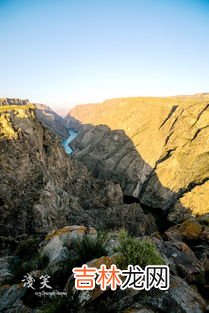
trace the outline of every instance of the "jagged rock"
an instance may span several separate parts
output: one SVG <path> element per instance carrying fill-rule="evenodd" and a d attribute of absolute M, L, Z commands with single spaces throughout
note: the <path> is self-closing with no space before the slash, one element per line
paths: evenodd
<path fill-rule="evenodd" d="M 161 255 L 164 259 L 166 264 L 168 264 L 171 272 L 184 278 L 190 283 L 192 282 L 196 282 L 200 284 L 205 282 L 204 277 L 205 272 L 202 264 L 197 258 L 194 253 L 189 247 L 189 246 L 182 242 L 178 241 L 169 241 L 165 242 L 156 238 L 153 239 L 157 246 L 159 250 Z"/>
<path fill-rule="evenodd" d="M 127 136 L 126 136 L 124 131 L 117 130 L 113 131 L 108 127 L 104 125 L 101 125 L 96 127 L 90 126 L 85 127 L 78 135 L 79 139 L 75 139 L 72 144 L 75 157 L 86 165 L 92 175 L 102 179 L 110 179 L 113 181 L 119 182 L 123 190 L 124 194 L 129 195 L 137 196 L 141 189 L 141 185 L 138 183 L 140 178 L 142 182 L 153 169 L 147 164 L 144 161 L 136 151 L 133 144 Z M 85 158 L 87 154 L 89 158 Z"/>
<path fill-rule="evenodd" d="M 106 212 L 106 221 L 107 219 L 106 227 L 115 230 L 122 228 L 124 228 L 128 230 L 132 235 L 139 236 L 150 235 L 156 231 L 158 230 L 154 217 L 150 214 L 145 214 L 141 207 L 139 203 L 136 203 L 132 204 L 126 204 L 118 206 L 108 208 Z"/>
<path fill-rule="evenodd" d="M 176 276 L 172 275 L 170 279 L 170 288 L 166 291 L 162 291 L 158 289 L 153 288 L 149 291 L 141 291 L 130 289 L 123 290 L 119 290 L 112 292 L 107 295 L 107 292 L 102 294 L 97 300 L 91 303 L 90 301 L 86 301 L 86 306 L 77 307 L 77 310 L 72 312 L 81 312 L 83 313 L 92 312 L 90 313 L 103 311 L 107 313 L 116 312 L 133 312 L 135 313 L 137 308 L 142 309 L 146 309 L 145 313 L 146 312 L 179 313 L 204 313 L 206 309 L 206 303 L 198 292 L 187 284 L 184 280 Z"/>
<path fill-rule="evenodd" d="M 164 295 L 163 299 L 158 302 L 157 307 L 161 307 L 161 303 L 167 303 L 166 313 L 168 309 L 171 313 L 185 312 L 186 313 L 193 312 L 197 313 L 200 312 L 204 312 L 206 307 L 206 304 L 202 297 L 183 280 L 178 277 L 173 276 L 175 277 L 171 277 L 171 282 L 169 291 L 164 293 Z M 153 303 L 153 307 L 155 307 L 157 303 Z M 151 301 L 149 302 L 152 302 L 152 298 Z"/>
<path fill-rule="evenodd" d="M 172 209 L 169 219 L 177 224 L 192 214 L 204 214 L 208 212 L 209 171 L 208 135 L 209 129 L 209 94 L 197 94 L 199 95 L 164 98 L 129 98 L 108 100 L 100 104 L 91 104 L 83 106 L 78 106 L 71 110 L 65 119 L 66 125 L 70 125 L 72 119 L 75 127 L 75 120 L 81 122 L 81 132 L 74 142 L 75 156 L 88 166 L 95 177 L 113 177 L 120 182 L 124 192 L 138 197 L 142 203 L 151 207 L 168 211 Z M 83 124 L 94 125 L 83 128 Z M 85 158 L 87 152 L 89 157 Z M 102 124 L 107 126 L 97 126 Z"/>
<path fill-rule="evenodd" d="M 65 127 L 63 118 L 56 113 L 47 106 L 46 105 L 35 103 L 37 104 L 33 104 L 27 99 L 24 100 L 16 98 L 0 98 L 0 106 L 2 106 L 2 108 L 6 106 L 19 106 L 17 107 L 24 106 L 30 106 L 35 109 L 35 112 L 38 119 L 43 125 L 43 126 L 47 128 L 55 134 L 61 137 L 61 138 L 65 138 L 68 137 L 68 132 L 66 126 Z"/>
<path fill-rule="evenodd" d="M 100 181 L 91 177 L 86 168 L 79 162 L 68 157 L 60 144 L 59 138 L 52 134 L 39 123 L 34 112 L 34 107 L 30 103 L 21 105 L 2 105 L 0 109 L 0 174 L 1 178 L 0 185 L 0 204 L 1 208 L 0 221 L 0 235 L 5 236 L 11 235 L 14 237 L 19 234 L 26 233 L 34 234 L 34 232 L 43 233 L 71 224 L 87 225 L 92 226 L 103 226 L 103 221 L 102 217 L 105 213 L 106 208 L 116 205 L 120 205 L 123 201 L 123 197 L 121 189 L 119 185 L 112 182 L 104 181 Z"/>
<path fill-rule="evenodd" d="M 97 233 L 95 229 L 82 226 L 67 226 L 63 228 L 52 232 L 48 234 L 44 242 L 41 243 L 41 247 L 40 254 L 42 258 L 48 258 L 48 265 L 47 270 L 54 274 L 60 270 L 63 265 L 63 262 L 67 262 L 71 261 L 76 260 L 78 256 L 75 250 L 76 244 L 82 240 L 83 236 L 86 236 L 94 240 L 97 238 Z"/>
<path fill-rule="evenodd" d="M 0 98 L 0 106 L 16 105 L 21 106 L 19 105 L 24 105 L 22 106 L 30 104 L 30 101 L 28 99 L 12 98 Z"/>

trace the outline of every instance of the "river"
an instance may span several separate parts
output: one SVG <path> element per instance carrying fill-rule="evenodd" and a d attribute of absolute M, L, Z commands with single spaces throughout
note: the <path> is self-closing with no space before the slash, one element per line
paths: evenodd
<path fill-rule="evenodd" d="M 66 153 L 70 155 L 71 154 L 73 153 L 73 149 L 71 148 L 69 144 L 77 137 L 78 134 L 79 133 L 71 129 L 67 130 L 69 131 L 69 137 L 62 142 L 62 144 L 64 148 Z"/>

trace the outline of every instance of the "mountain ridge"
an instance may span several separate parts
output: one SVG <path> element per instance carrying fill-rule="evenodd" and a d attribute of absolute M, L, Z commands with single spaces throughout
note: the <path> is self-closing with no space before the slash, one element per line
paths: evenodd
<path fill-rule="evenodd" d="M 173 220 L 179 220 L 175 216 L 175 212 L 181 211 L 181 207 L 187 207 L 191 210 L 193 214 L 204 214 L 209 212 L 208 202 L 209 182 L 208 184 L 209 170 L 208 146 L 209 126 L 209 94 L 199 94 L 192 96 L 183 96 L 164 98 L 129 98 L 108 100 L 100 104 L 79 106 L 72 109 L 65 119 L 65 124 L 83 130 L 81 138 L 78 136 L 73 143 L 75 148 L 75 156 L 83 162 L 88 164 L 82 153 L 88 146 L 94 159 L 94 153 L 99 158 L 103 159 L 103 155 L 98 152 L 95 144 L 97 135 L 96 132 L 90 132 L 87 126 L 97 127 L 104 124 L 114 131 L 122 129 L 132 142 L 138 153 L 147 164 L 153 169 L 153 173 L 145 174 L 146 177 L 144 182 L 144 174 L 136 169 L 135 177 L 139 176 L 138 183 L 145 192 L 138 195 L 143 204 L 155 207 L 170 207 L 174 206 L 173 213 L 169 216 Z M 175 199 L 172 200 L 165 192 L 166 188 L 176 195 L 181 204 L 175 206 Z M 121 156 L 120 163 L 117 168 L 124 163 L 124 167 L 127 168 L 127 160 Z M 123 172 L 122 175 L 133 175 Z M 133 185 L 133 191 L 138 185 Z M 126 152 L 131 155 L 131 151 Z M 86 139 L 88 135 L 88 142 Z"/>

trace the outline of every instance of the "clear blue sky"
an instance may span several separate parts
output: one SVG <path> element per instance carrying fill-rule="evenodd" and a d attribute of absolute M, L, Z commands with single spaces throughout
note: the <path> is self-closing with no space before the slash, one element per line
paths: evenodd
<path fill-rule="evenodd" d="M 107 98 L 131 96 L 161 96 L 181 94 L 189 94 L 209 91 L 209 1 L 197 0 L 96 0 L 0 0 L 0 96 L 28 98 L 32 101 L 45 103 L 56 109 L 67 109 L 76 104 L 101 101 Z"/>

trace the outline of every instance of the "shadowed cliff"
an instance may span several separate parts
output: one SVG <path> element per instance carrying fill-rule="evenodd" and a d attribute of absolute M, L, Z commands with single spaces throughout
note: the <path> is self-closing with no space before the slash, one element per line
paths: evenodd
<path fill-rule="evenodd" d="M 96 177 L 102 180 L 109 180 L 120 184 L 124 195 L 124 199 L 125 203 L 138 202 L 146 209 L 155 214 L 161 214 L 169 219 L 173 222 L 179 222 L 191 215 L 191 211 L 189 207 L 184 207 L 178 200 L 181 192 L 175 193 L 161 184 L 155 171 L 148 163 L 144 161 L 136 149 L 134 144 L 122 130 L 116 130 L 112 131 L 108 126 L 104 125 L 97 126 L 83 125 L 80 129 L 79 135 L 74 140 L 71 145 L 74 150 L 73 157 L 77 159 L 87 166 L 92 176 Z"/>
<path fill-rule="evenodd" d="M 209 213 L 208 199 L 209 183 L 209 147 L 208 143 L 209 133 L 209 97 L 207 93 L 198 95 L 162 98 L 129 98 L 108 100 L 103 103 L 78 106 L 71 110 L 65 120 L 67 127 L 71 124 L 76 128 L 82 129 L 82 124 L 89 124 L 95 126 L 106 125 L 117 134 L 118 129 L 123 130 L 128 139 L 132 142 L 132 148 L 125 142 L 119 147 L 113 137 L 113 142 L 117 147 L 113 156 L 106 154 L 105 161 L 106 166 L 104 171 L 115 173 L 125 171 L 123 176 L 128 177 L 128 181 L 132 180 L 133 183 L 128 182 L 127 187 L 122 183 L 124 192 L 139 197 L 141 202 L 151 207 L 174 208 L 168 219 L 175 221 L 179 220 L 174 213 L 185 207 L 190 209 L 194 215 Z M 99 160 L 99 154 L 103 158 L 103 151 L 96 148 L 96 142 L 105 140 L 101 129 L 95 136 L 95 131 L 87 129 L 79 141 L 79 136 L 75 141 L 75 145 L 79 159 L 83 158 L 83 162 L 87 164 L 89 160 L 84 157 L 86 151 L 90 150 L 90 155 L 94 157 L 94 148 L 96 156 Z M 143 169 L 142 158 L 146 165 Z M 115 168 L 110 166 L 115 162 Z"/>
<path fill-rule="evenodd" d="M 4 240 L 15 242 L 12 238 L 23 234 L 39 234 L 68 225 L 76 224 L 101 228 L 116 229 L 123 226 L 128 228 L 134 233 L 143 235 L 151 233 L 157 229 L 154 220 L 150 214 L 145 214 L 139 204 L 124 204 L 122 191 L 119 184 L 111 179 L 95 178 L 89 174 L 85 165 L 67 155 L 60 143 L 60 139 L 43 126 L 37 119 L 34 104 L 18 102 L 16 105 L 2 103 L 0 109 L 0 227 L 0 243 Z"/>

